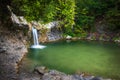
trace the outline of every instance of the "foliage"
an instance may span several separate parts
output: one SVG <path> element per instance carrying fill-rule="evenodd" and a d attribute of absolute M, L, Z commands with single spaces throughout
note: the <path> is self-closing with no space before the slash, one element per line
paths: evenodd
<path fill-rule="evenodd" d="M 75 17 L 75 21 L 76 25 L 79 25 L 79 27 L 88 32 L 90 32 L 94 30 L 95 30 L 95 29 L 94 25 L 97 20 L 105 20 L 109 27 L 108 26 L 108 30 L 113 31 L 118 31 L 119 33 L 120 29 L 120 22 L 119 24 L 120 18 L 120 0 L 115 1 L 117 0 L 76 0 L 76 13 L 77 13 Z"/>
<path fill-rule="evenodd" d="M 62 27 L 64 32 L 67 33 L 71 32 L 71 28 L 74 24 L 75 12 L 75 1 L 73 0 L 13 0 L 12 2 L 14 9 L 15 12 L 19 12 L 16 14 L 24 15 L 27 19 L 27 20 L 31 21 L 32 20 L 41 20 L 45 22 L 45 23 L 53 21 L 60 21 L 61 26 L 64 26 Z M 22 13 L 19 13 L 20 12 Z"/>
<path fill-rule="evenodd" d="M 86 34 L 88 32 L 94 31 L 95 30 L 95 26 L 94 25 L 97 20 L 101 20 L 105 19 L 108 24 L 108 30 L 114 31 L 115 30 L 120 30 L 120 22 L 119 24 L 120 18 L 120 0 L 85 0 L 12 0 L 12 4 L 11 4 L 13 8 L 13 11 L 20 15 L 24 15 L 29 21 L 34 20 L 40 20 L 46 22 L 44 23 L 55 21 L 60 21 L 60 23 L 65 34 L 68 34 L 74 36 L 82 36 Z"/>
<path fill-rule="evenodd" d="M 58 16 L 58 20 L 60 20 L 62 25 L 65 27 L 62 27 L 66 29 L 64 29 L 65 31 L 63 32 L 67 33 L 65 34 L 72 33 L 72 29 L 71 29 L 74 24 L 75 10 L 75 1 L 73 0 L 59 0 L 57 9 L 58 11 L 57 15 L 58 14 L 57 18 Z"/>
<path fill-rule="evenodd" d="M 13 4 L 14 9 L 15 10 L 13 11 L 18 13 L 16 14 L 23 15 L 27 18 L 27 20 L 31 21 L 32 20 L 39 20 L 41 14 L 42 16 L 43 12 L 43 8 L 44 6 L 39 3 L 42 1 L 36 0 L 13 0 L 12 4 Z M 18 8 L 15 8 L 16 7 Z M 22 13 L 19 13 L 20 12 Z"/>
<path fill-rule="evenodd" d="M 120 1 L 118 0 L 119 1 L 109 0 L 111 1 L 107 1 L 107 3 L 112 3 L 107 5 L 108 10 L 106 11 L 105 18 L 108 23 L 109 27 L 108 29 L 114 31 L 120 31 L 120 21 L 119 23 L 120 19 Z"/>
<path fill-rule="evenodd" d="M 87 36 L 87 32 L 79 25 L 76 25 L 74 29 L 73 30 L 74 35 L 70 35 L 73 36 L 82 37 L 83 38 Z"/>
<path fill-rule="evenodd" d="M 44 11 L 44 13 L 43 18 L 45 22 L 49 22 L 55 20 L 55 17 L 57 13 L 56 6 L 55 2 L 53 1 L 51 1 L 46 7 Z"/>
<path fill-rule="evenodd" d="M 103 6 L 105 5 L 100 5 L 103 3 L 98 0 L 93 1 L 95 0 L 76 0 L 76 6 L 77 4 L 76 13 L 77 11 L 76 17 L 76 21 L 75 21 L 78 26 L 79 24 L 82 28 L 83 26 L 83 28 L 85 31 L 89 31 L 93 29 L 91 28 L 94 28 L 94 24 L 95 20 L 98 16 L 101 16 L 104 12 Z"/>

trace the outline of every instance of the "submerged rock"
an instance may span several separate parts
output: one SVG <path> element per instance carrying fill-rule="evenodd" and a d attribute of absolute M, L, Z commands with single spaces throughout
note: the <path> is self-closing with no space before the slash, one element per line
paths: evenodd
<path fill-rule="evenodd" d="M 43 66 L 39 67 L 36 67 L 34 70 L 34 72 L 36 72 L 43 75 L 44 74 L 48 72 L 47 68 Z"/>

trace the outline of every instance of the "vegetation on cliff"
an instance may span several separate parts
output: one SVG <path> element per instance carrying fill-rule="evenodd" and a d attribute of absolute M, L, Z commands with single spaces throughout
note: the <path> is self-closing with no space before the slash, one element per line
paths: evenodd
<path fill-rule="evenodd" d="M 62 31 L 63 29 L 64 33 L 68 34 L 72 36 L 87 36 L 85 35 L 89 32 L 93 32 L 96 30 L 95 25 L 96 22 L 102 23 L 106 25 L 107 27 L 104 28 L 108 31 L 120 32 L 120 22 L 119 24 L 120 18 L 120 1 L 118 0 L 117 1 L 113 0 L 76 0 L 32 0 L 34 1 L 28 0 L 2 0 L 1 4 L 2 8 L 1 6 L 2 11 L 0 12 L 5 11 L 6 13 L 6 9 L 3 7 L 6 7 L 6 5 L 10 5 L 12 7 L 12 11 L 18 15 L 21 15 L 26 17 L 28 21 L 30 21 L 37 20 L 42 21 L 45 23 L 55 21 L 61 21 Z M 2 14 L 1 17 L 3 16 L 6 14 Z M 5 9 L 2 9 L 3 8 Z"/>

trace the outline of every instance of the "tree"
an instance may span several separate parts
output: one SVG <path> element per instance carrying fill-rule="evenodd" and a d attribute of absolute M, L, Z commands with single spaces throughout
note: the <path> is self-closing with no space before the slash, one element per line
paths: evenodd
<path fill-rule="evenodd" d="M 120 31 L 119 25 L 120 27 L 120 22 L 119 24 L 120 18 L 120 0 L 114 1 L 116 0 L 12 0 L 12 5 L 14 13 L 25 16 L 29 21 L 34 20 L 40 20 L 46 23 L 49 22 L 56 21 L 60 21 L 60 23 L 65 34 L 73 35 L 73 36 L 80 33 L 81 34 L 87 32 L 89 32 L 94 31 L 95 27 L 94 26 L 95 22 L 101 18 L 107 22 L 109 26 L 109 28 L 108 29 L 113 31 L 119 29 Z"/>
<path fill-rule="evenodd" d="M 32 20 L 41 20 L 45 22 L 58 21 L 60 21 L 61 25 L 61 27 L 62 25 L 65 31 L 63 32 L 68 33 L 72 32 L 71 31 L 71 27 L 74 25 L 75 9 L 75 0 L 32 0 L 34 1 L 30 0 L 13 0 L 13 2 L 12 2 L 14 9 L 15 7 L 14 12 L 17 12 L 17 14 L 24 15 L 27 19 L 27 20 L 31 21 Z"/>

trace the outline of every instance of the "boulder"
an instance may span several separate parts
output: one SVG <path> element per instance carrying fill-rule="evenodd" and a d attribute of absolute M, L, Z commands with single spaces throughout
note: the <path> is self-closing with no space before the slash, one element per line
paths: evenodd
<path fill-rule="evenodd" d="M 72 38 L 72 36 L 68 36 L 70 35 L 66 36 L 67 41 L 68 40 Z"/>
<path fill-rule="evenodd" d="M 34 72 L 36 72 L 43 75 L 48 72 L 48 69 L 46 67 L 42 66 L 38 67 L 37 66 L 34 70 Z"/>

